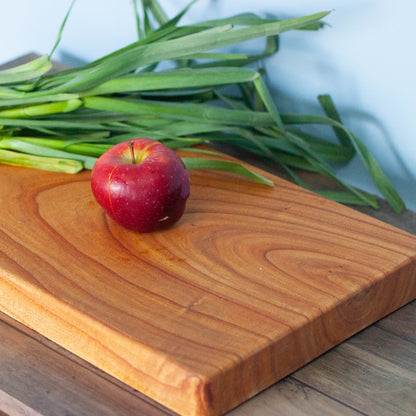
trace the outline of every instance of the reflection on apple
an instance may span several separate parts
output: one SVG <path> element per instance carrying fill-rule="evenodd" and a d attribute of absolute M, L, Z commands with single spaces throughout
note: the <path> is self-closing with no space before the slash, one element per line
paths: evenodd
<path fill-rule="evenodd" d="M 149 139 L 135 139 L 117 144 L 104 153 L 96 162 L 93 168 L 91 178 L 91 186 L 94 197 L 112 219 L 125 228 L 139 232 L 149 232 L 170 227 L 182 217 L 190 191 L 190 184 L 189 173 L 179 156 L 171 149 L 157 141 Z"/>

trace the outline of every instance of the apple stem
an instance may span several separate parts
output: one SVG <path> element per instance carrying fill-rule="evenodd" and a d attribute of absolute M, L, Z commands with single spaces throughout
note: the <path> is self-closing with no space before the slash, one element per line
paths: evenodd
<path fill-rule="evenodd" d="M 130 149 L 132 161 L 133 164 L 136 164 L 136 159 L 134 149 L 134 142 L 132 141 L 131 140 L 128 144 Z"/>

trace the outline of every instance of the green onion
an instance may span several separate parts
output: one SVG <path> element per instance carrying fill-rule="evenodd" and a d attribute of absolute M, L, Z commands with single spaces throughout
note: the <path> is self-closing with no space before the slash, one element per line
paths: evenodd
<path fill-rule="evenodd" d="M 0 118 L 27 118 L 39 116 L 44 116 L 50 114 L 71 112 L 77 109 L 82 105 L 82 101 L 78 99 L 71 99 L 73 100 L 51 103 L 43 104 L 21 107 L 0 111 Z"/>
<path fill-rule="evenodd" d="M 282 166 L 292 180 L 300 186 L 311 189 L 297 174 L 297 170 L 311 171 L 329 177 L 345 190 L 336 192 L 314 189 L 318 193 L 342 203 L 378 207 L 377 197 L 357 190 L 337 178 L 336 167 L 349 162 L 357 154 L 380 192 L 398 213 L 404 208 L 404 203 L 362 141 L 344 126 L 334 104 L 328 95 L 320 95 L 318 99 L 323 111 L 322 115 L 280 113 L 263 77 L 262 60 L 278 52 L 280 34 L 293 30 L 319 30 L 326 26 L 322 19 L 330 12 L 322 12 L 286 20 L 266 19 L 251 13 L 181 25 L 182 17 L 196 1 L 192 1 L 170 20 L 156 0 L 141 0 L 141 7 L 133 0 L 138 40 L 126 46 L 83 66 L 50 73 L 52 55 L 58 45 L 75 0 L 71 5 L 60 27 L 57 39 L 50 53 L 23 65 L 0 71 L 0 163 L 12 164 L 73 173 L 92 168 L 96 159 L 114 144 L 137 137 L 155 138 L 171 148 L 195 153 L 195 157 L 182 157 L 187 169 L 211 169 L 221 172 L 229 172 L 268 186 L 274 185 L 271 181 L 237 162 L 219 160 L 214 150 L 208 150 L 206 146 L 226 145 L 252 153 L 260 159 L 267 159 Z M 255 38 L 265 38 L 264 50 L 255 55 L 220 50 Z M 321 125 L 322 137 L 311 133 L 307 128 L 313 125 Z M 162 63 L 167 63 L 167 69 L 160 69 Z"/>
<path fill-rule="evenodd" d="M 0 163 L 19 166 L 34 168 L 59 172 L 71 173 L 72 174 L 80 172 L 84 168 L 82 163 L 74 160 L 63 159 L 51 157 L 44 157 L 1 149 L 0 150 Z"/>
<path fill-rule="evenodd" d="M 51 69 L 52 65 L 49 56 L 45 55 L 22 65 L 0 71 L 0 85 L 16 83 L 20 83 L 25 81 L 32 80 L 46 73 Z"/>
<path fill-rule="evenodd" d="M 186 167 L 189 169 L 209 169 L 228 172 L 237 174 L 252 179 L 257 182 L 270 186 L 274 185 L 272 181 L 259 174 L 252 171 L 248 169 L 243 165 L 239 163 L 230 161 L 218 160 L 214 159 L 192 158 L 182 158 Z"/>

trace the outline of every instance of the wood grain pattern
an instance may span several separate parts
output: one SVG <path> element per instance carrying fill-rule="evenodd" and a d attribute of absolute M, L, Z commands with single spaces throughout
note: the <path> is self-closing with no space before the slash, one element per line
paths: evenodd
<path fill-rule="evenodd" d="M 168 416 L 174 414 L 166 409 L 108 375 L 75 356 L 8 317 L 0 313 L 0 340 L 0 399 L 4 395 L 4 402 L 0 401 L 0 408 L 12 416 L 21 415 L 23 407 L 43 416 L 55 416 L 59 415 L 72 416 L 126 416 L 130 415 L 153 416 Z"/>
<path fill-rule="evenodd" d="M 294 416 L 337 416 L 341 415 L 346 416 L 357 416 L 362 414 L 348 406 L 325 395 L 311 387 L 292 378 L 288 377 L 266 390 L 261 394 L 255 397 L 228 413 L 227 416 L 254 416 L 258 415 L 265 416 L 287 415 Z"/>
<path fill-rule="evenodd" d="M 173 415 L 168 409 L 159 407 L 126 385 L 121 383 L 75 356 L 8 317 L 0 313 L 0 333 L 2 341 L 0 345 L 0 389 L 15 397 L 16 407 L 7 406 L 10 416 L 14 416 L 13 412 L 18 414 L 22 402 L 29 408 L 43 416 L 55 416 L 60 413 L 69 416 L 128 416 L 132 415 L 151 416 L 166 416 Z M 272 416 L 276 415 L 305 416 L 337 415 L 350 416 L 362 414 L 353 410 L 346 399 L 344 404 L 293 378 L 288 377 L 230 412 L 228 416 Z"/>
<path fill-rule="evenodd" d="M 94 201 L 89 186 L 89 172 L 73 176 L 1 166 L 0 191 L 9 196 L 1 208 L 0 225 L 1 255 L 0 302 L 4 312 L 157 401 L 183 415 L 216 415 L 224 413 L 358 331 L 416 297 L 415 253 L 416 238 L 404 232 L 321 198 L 277 178 L 275 190 L 231 177 L 201 172 L 192 174 L 192 193 L 185 216 L 177 226 L 169 230 L 149 235 L 139 235 L 121 229 L 106 217 Z"/>
<path fill-rule="evenodd" d="M 0 391 L 0 410 L 0 416 L 42 416 L 41 414 L 35 411 L 21 402 L 12 397 L 3 391 Z"/>
<path fill-rule="evenodd" d="M 322 392 L 340 401 L 348 400 L 348 403 L 363 414 L 383 416 L 398 415 L 406 416 L 414 414 L 416 407 L 416 351 L 413 345 L 377 327 L 373 326 L 352 339 L 351 342 L 342 344 L 326 355 L 325 362 L 314 362 L 309 366 L 297 372 L 294 376 L 296 380 L 308 385 L 313 385 Z"/>
<path fill-rule="evenodd" d="M 405 340 L 416 344 L 416 302 L 414 302 L 405 308 L 403 308 L 398 311 L 387 320 L 384 320 L 377 323 L 378 326 L 392 333 Z"/>

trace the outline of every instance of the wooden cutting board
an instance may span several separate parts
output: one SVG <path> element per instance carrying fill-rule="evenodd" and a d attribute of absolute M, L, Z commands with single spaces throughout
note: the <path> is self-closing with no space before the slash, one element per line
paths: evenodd
<path fill-rule="evenodd" d="M 124 230 L 109 219 L 94 200 L 90 189 L 89 172 L 68 175 L 0 165 L 0 245 L 0 307 L 2 311 L 176 412 L 186 416 L 213 416 L 222 414 L 387 314 L 416 298 L 416 237 L 393 227 L 327 200 L 271 175 L 277 186 L 271 188 L 229 175 L 198 171 L 191 174 L 191 194 L 185 215 L 176 226 L 166 231 L 143 235 Z"/>

